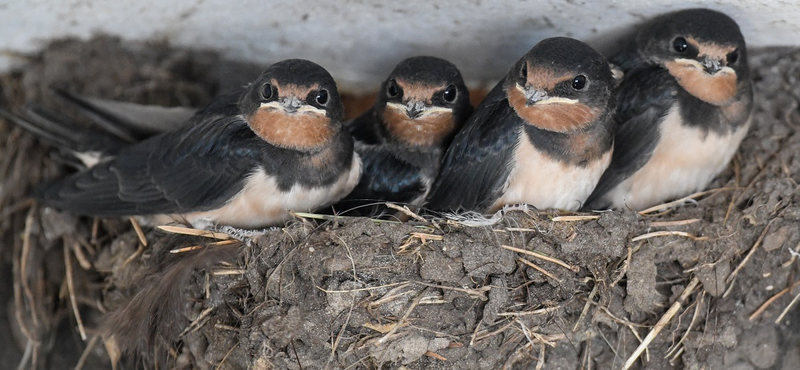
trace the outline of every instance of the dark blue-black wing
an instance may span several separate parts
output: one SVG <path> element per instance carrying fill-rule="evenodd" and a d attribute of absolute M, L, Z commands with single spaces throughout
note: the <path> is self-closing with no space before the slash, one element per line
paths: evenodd
<path fill-rule="evenodd" d="M 258 165 L 262 155 L 261 146 L 265 144 L 250 130 L 245 121 L 234 116 L 209 120 L 177 131 L 161 134 L 124 149 L 115 157 L 94 167 L 46 185 L 39 189 L 37 196 L 44 204 L 78 214 L 104 216 L 139 215 L 201 211 L 219 207 L 241 190 L 248 174 Z"/>
<path fill-rule="evenodd" d="M 674 103 L 676 90 L 675 81 L 665 69 L 655 66 L 646 66 L 627 71 L 624 80 L 616 92 L 617 105 L 614 148 L 610 166 L 601 177 L 596 187 L 585 203 L 584 209 L 603 209 L 609 206 L 603 199 L 603 195 L 631 176 L 649 161 L 660 138 L 660 124 Z"/>
<path fill-rule="evenodd" d="M 436 211 L 472 211 L 485 212 L 501 196 L 512 167 L 513 154 L 519 139 L 523 121 L 509 105 L 501 81 L 489 94 L 456 135 L 447 151 L 438 177 L 427 199 L 426 208 Z"/>

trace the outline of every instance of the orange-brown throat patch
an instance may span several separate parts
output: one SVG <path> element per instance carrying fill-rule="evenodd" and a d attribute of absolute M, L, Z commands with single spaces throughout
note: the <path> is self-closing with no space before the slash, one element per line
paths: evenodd
<path fill-rule="evenodd" d="M 411 100 L 425 103 L 430 105 L 432 102 L 433 94 L 438 91 L 445 89 L 448 85 L 433 85 L 415 82 L 408 82 L 402 79 L 395 79 L 396 83 L 402 88 L 404 100 Z"/>
<path fill-rule="evenodd" d="M 260 137 L 269 143 L 282 148 L 304 151 L 309 151 L 322 148 L 332 139 L 335 133 L 327 116 L 316 113 L 297 113 L 291 114 L 272 107 L 258 108 L 254 115 L 248 119 L 251 129 Z"/>
<path fill-rule="evenodd" d="M 405 111 L 393 106 L 387 105 L 384 110 L 382 119 L 385 124 L 388 131 L 393 137 L 411 146 L 420 147 L 428 147 L 438 145 L 454 130 L 455 124 L 453 116 L 451 112 L 438 112 L 426 113 L 414 119 L 409 118 Z"/>
<path fill-rule="evenodd" d="M 566 133 L 581 129 L 589 125 L 597 118 L 600 113 L 599 109 L 593 109 L 582 103 L 556 103 L 527 105 L 524 93 L 513 85 L 505 87 L 509 104 L 515 111 L 517 115 L 524 119 L 527 123 L 538 128 L 550 131 Z"/>
<path fill-rule="evenodd" d="M 732 70 L 727 68 L 720 71 L 713 75 L 707 73 L 701 68 L 697 66 L 675 61 L 669 61 L 664 64 L 669 72 L 686 91 L 697 98 L 709 104 L 717 106 L 723 106 L 731 103 L 735 98 L 737 91 L 737 74 Z"/>

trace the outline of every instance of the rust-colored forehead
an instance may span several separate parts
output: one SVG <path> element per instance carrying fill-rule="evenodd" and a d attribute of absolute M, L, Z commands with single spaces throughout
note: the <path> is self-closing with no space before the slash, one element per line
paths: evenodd
<path fill-rule="evenodd" d="M 284 97 L 288 96 L 292 96 L 304 99 L 312 92 L 320 89 L 319 84 L 315 83 L 309 86 L 305 85 L 289 84 L 286 83 L 282 84 L 275 79 L 271 79 L 270 82 L 273 86 L 275 86 L 278 92 L 278 96 Z"/>
<path fill-rule="evenodd" d="M 537 89 L 551 90 L 558 84 L 565 81 L 570 80 L 575 77 L 575 73 L 554 71 L 554 69 L 537 66 L 531 66 L 525 62 L 528 69 L 527 82 L 528 85 Z"/>
<path fill-rule="evenodd" d="M 447 83 L 435 84 L 428 84 L 416 81 L 412 82 L 401 79 L 395 79 L 396 83 L 402 88 L 404 100 L 412 100 L 430 103 L 432 100 L 434 93 L 444 89 L 448 86 Z"/>
<path fill-rule="evenodd" d="M 687 42 L 698 50 L 698 56 L 702 57 L 705 56 L 718 59 L 723 59 L 731 52 L 735 51 L 737 48 L 732 45 L 725 45 L 713 42 L 704 42 L 697 39 L 693 37 L 687 37 L 686 40 Z"/>

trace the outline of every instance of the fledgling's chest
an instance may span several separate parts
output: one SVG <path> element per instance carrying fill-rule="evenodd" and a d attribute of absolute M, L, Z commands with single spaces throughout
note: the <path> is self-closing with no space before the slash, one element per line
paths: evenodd
<path fill-rule="evenodd" d="M 712 179 L 724 169 L 736 152 L 750 125 L 750 119 L 731 132 L 719 133 L 712 130 L 705 130 L 700 126 L 690 126 L 684 125 L 677 105 L 672 107 L 661 123 L 660 128 L 660 139 L 647 163 L 640 169 L 610 192 L 609 197 L 614 208 L 628 207 L 635 210 L 639 210 L 672 199 L 687 195 L 704 189 Z"/>
<path fill-rule="evenodd" d="M 611 149 L 582 165 L 560 161 L 541 151 L 532 144 L 524 132 L 514 150 L 511 170 L 502 195 L 493 205 L 490 210 L 494 212 L 504 205 L 525 203 L 530 204 L 539 209 L 551 209 L 576 210 L 580 208 L 591 193 L 610 162 L 612 154 Z"/>
<path fill-rule="evenodd" d="M 275 177 L 267 174 L 261 167 L 246 177 L 243 189 L 220 208 L 208 211 L 191 213 L 179 216 L 185 221 L 189 222 L 196 228 L 207 228 L 211 226 L 224 225 L 245 228 L 254 228 L 274 225 L 282 223 L 292 217 L 289 211 L 310 211 L 337 201 L 347 195 L 357 184 L 361 174 L 362 166 L 360 157 L 354 153 L 350 166 L 343 170 L 335 180 L 329 183 L 312 186 L 296 183 L 288 189 L 282 189 Z"/>

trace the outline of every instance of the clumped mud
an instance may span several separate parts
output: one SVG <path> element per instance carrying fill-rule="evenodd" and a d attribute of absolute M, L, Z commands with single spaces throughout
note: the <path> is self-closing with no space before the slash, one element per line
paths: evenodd
<path fill-rule="evenodd" d="M 756 92 L 754 125 L 731 166 L 711 184 L 708 192 L 681 204 L 644 214 L 627 211 L 579 215 L 596 219 L 568 220 L 561 214 L 524 209 L 509 210 L 480 226 L 444 219 L 413 220 L 406 223 L 379 222 L 363 218 L 320 221 L 299 218 L 283 228 L 269 231 L 244 243 L 170 234 L 145 228 L 145 247 L 128 220 L 91 220 L 35 207 L 26 198 L 32 184 L 68 170 L 51 159 L 51 151 L 8 122 L 0 121 L 0 207 L 3 235 L 0 247 L 0 291 L 6 304 L 0 322 L 0 367 L 70 368 L 81 362 L 84 369 L 118 366 L 130 368 L 265 369 L 466 369 L 619 369 L 677 301 L 681 306 L 634 364 L 634 368 L 658 369 L 705 368 L 756 369 L 796 369 L 800 364 L 800 304 L 790 307 L 800 292 L 800 187 L 800 109 L 800 49 L 769 49 L 750 52 Z M 1 77 L 5 107 L 47 98 L 48 86 L 66 86 L 80 93 L 145 103 L 201 105 L 217 94 L 256 75 L 261 67 L 227 62 L 209 52 L 178 50 L 157 44 L 129 44 L 103 37 L 88 42 L 58 41 L 35 57 L 21 71 Z M 351 116 L 370 104 L 368 99 L 350 98 Z"/>

